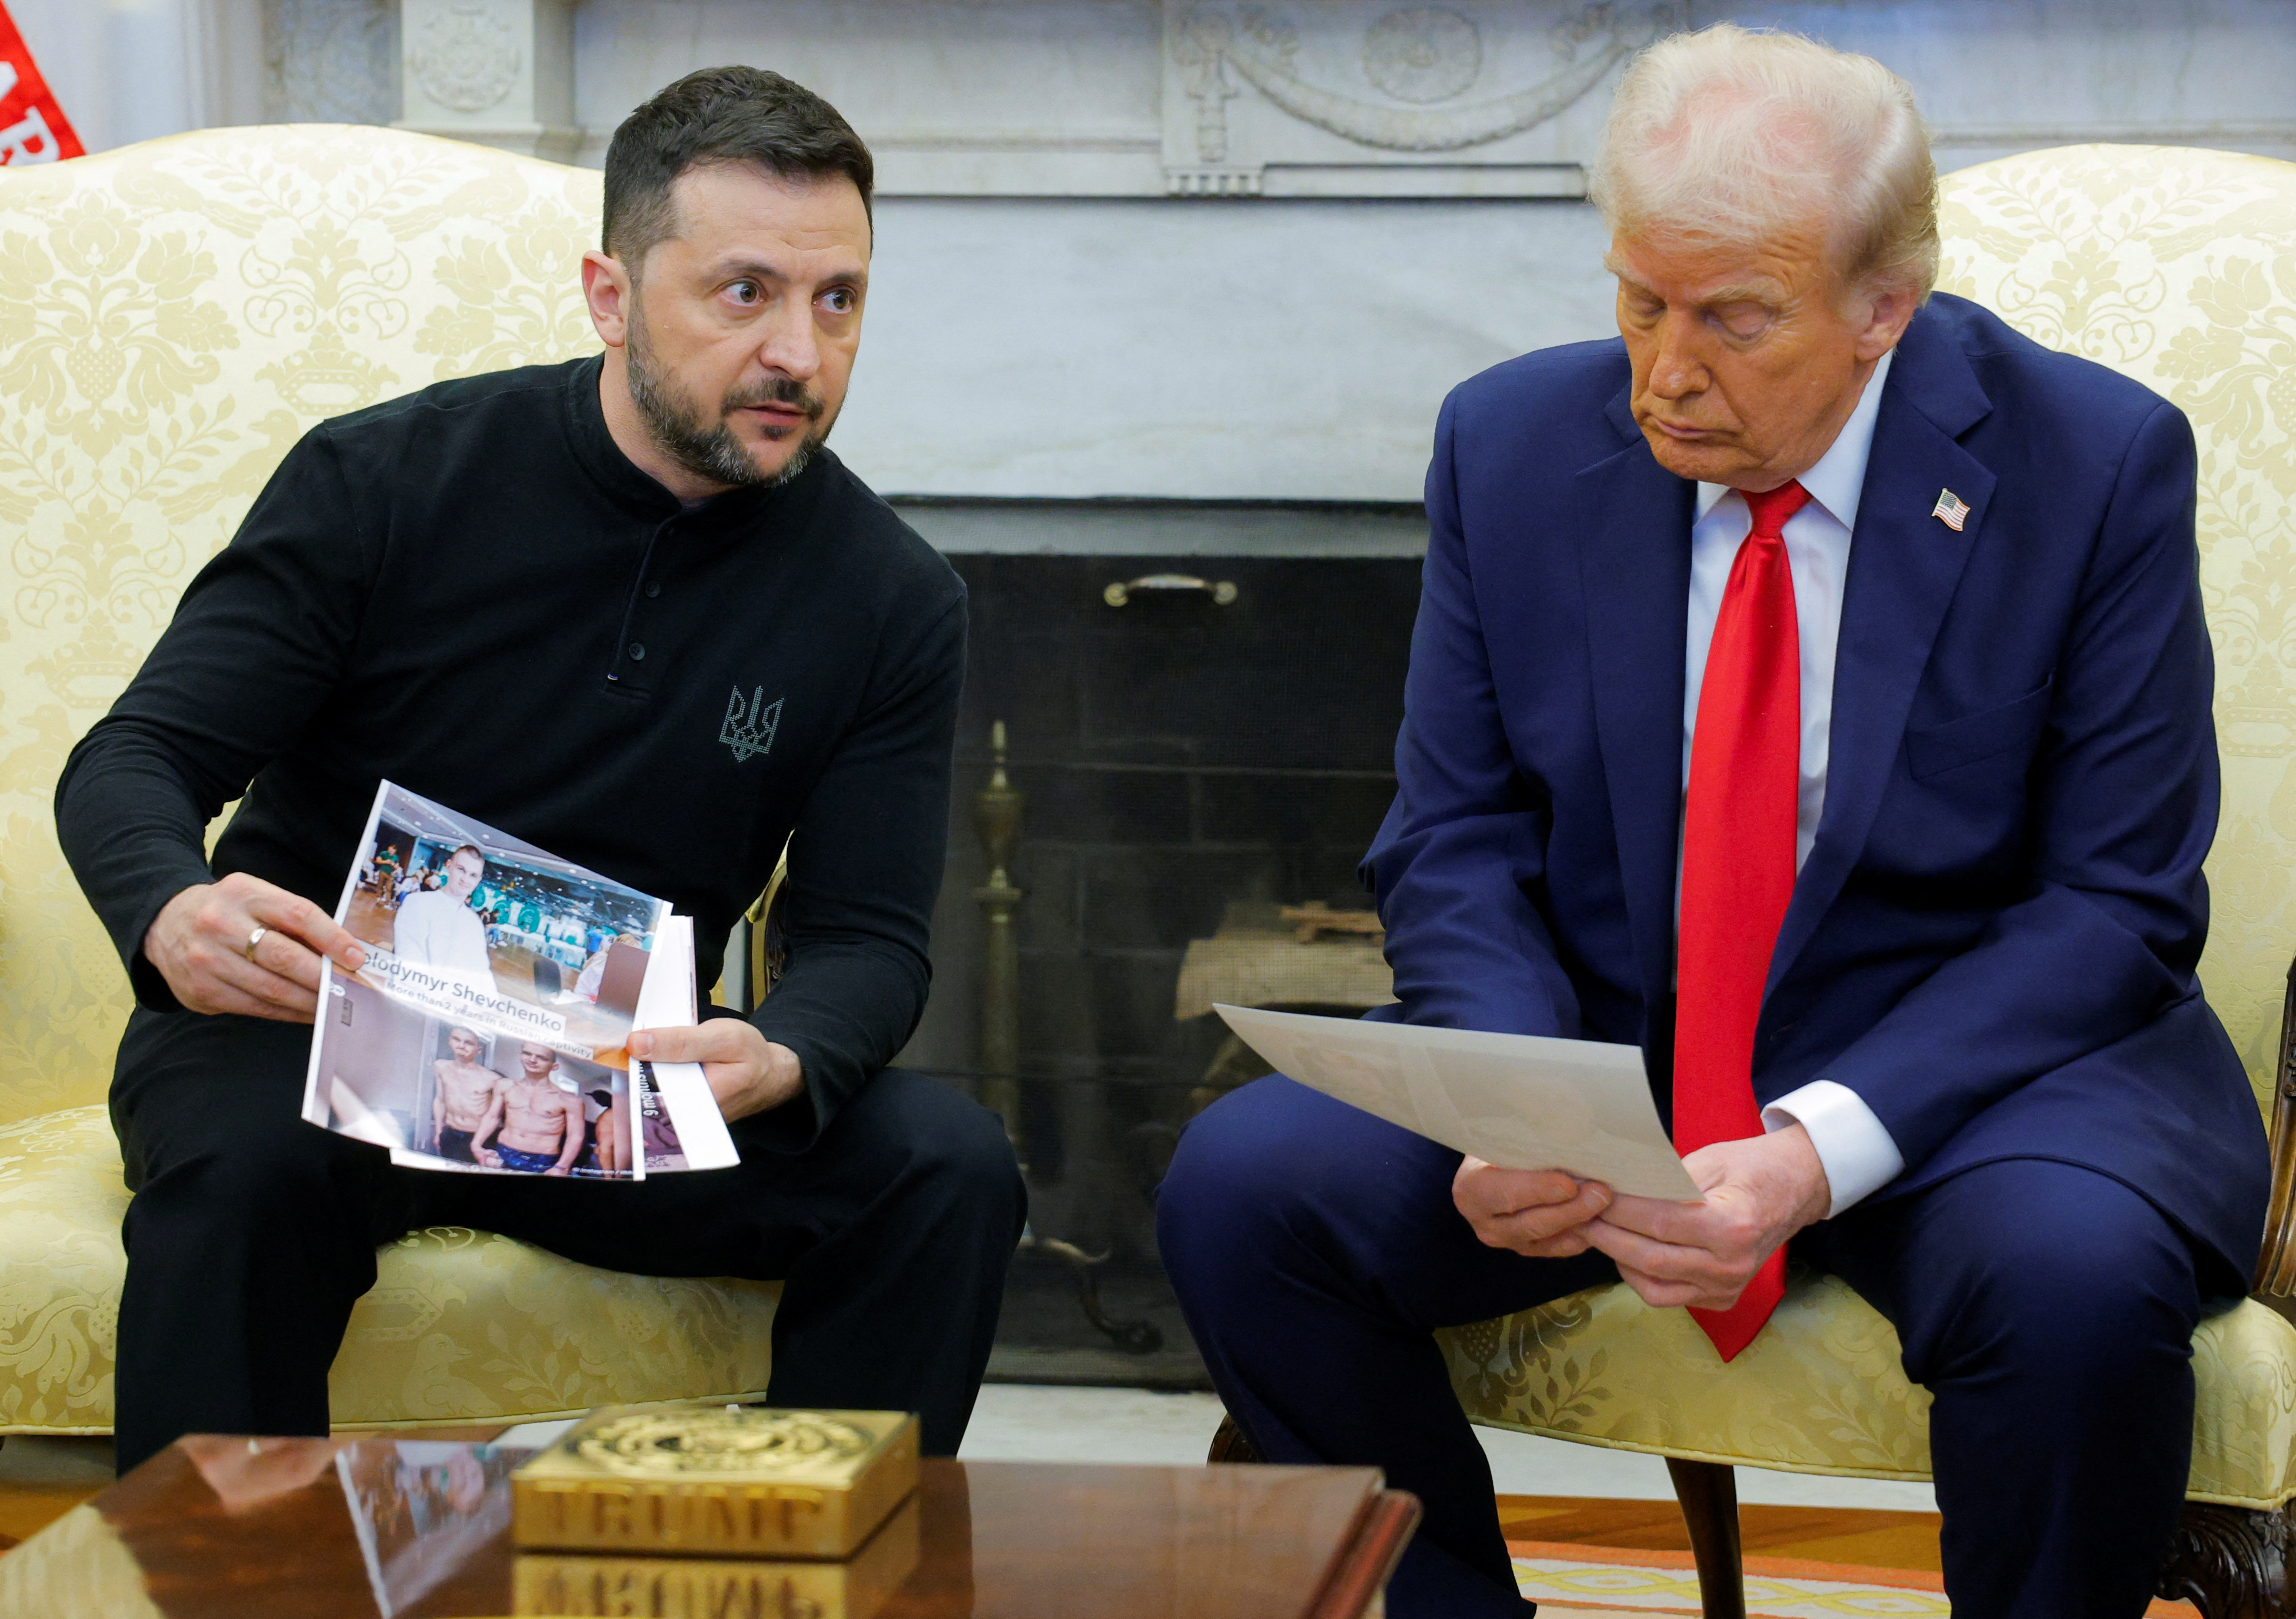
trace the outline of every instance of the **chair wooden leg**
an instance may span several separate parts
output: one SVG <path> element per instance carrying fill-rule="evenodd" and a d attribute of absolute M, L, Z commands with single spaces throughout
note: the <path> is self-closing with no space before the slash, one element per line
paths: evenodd
<path fill-rule="evenodd" d="M 1667 1463 L 1691 1540 L 1701 1590 L 1703 1619 L 1745 1619 L 1740 1533 L 1734 1469 L 1726 1465 L 1668 1458 Z M 1225 1414 L 1207 1454 L 1209 1463 L 1257 1463 L 1264 1459 L 1233 1418 Z M 2283 1608 L 2214 1608 L 2202 1606 L 2209 1619 L 2282 1619 Z M 2169 1594 L 2165 1574 L 2162 1594 Z M 2224 1508 L 2187 1508 L 2223 1512 Z M 2250 1514 L 2261 1519 L 2274 1515 Z"/>
<path fill-rule="evenodd" d="M 2161 1598 L 2191 1601 L 2207 1619 L 2288 1619 L 2296 1615 L 2296 1501 L 2272 1512 L 2187 1501 L 2158 1586 Z"/>
<path fill-rule="evenodd" d="M 1728 1465 L 1671 1458 L 1665 1459 L 1690 1537 L 1700 1585 L 1703 1619 L 1745 1619 L 1740 1533 L 1734 1468 Z"/>
<path fill-rule="evenodd" d="M 1250 1438 L 1230 1415 L 1225 1413 L 1210 1447 L 1207 1458 L 1208 1464 L 1261 1464 L 1265 1459 Z"/>

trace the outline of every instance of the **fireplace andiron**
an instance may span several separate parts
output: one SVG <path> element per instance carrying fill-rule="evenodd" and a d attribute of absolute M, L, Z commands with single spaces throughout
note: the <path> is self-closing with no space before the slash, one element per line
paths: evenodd
<path fill-rule="evenodd" d="M 996 720 L 991 727 L 992 775 L 974 800 L 975 826 L 988 870 L 987 880 L 972 891 L 984 919 L 980 1021 L 980 1101 L 1001 1116 L 1025 1171 L 1027 1156 L 1018 1074 L 1020 1062 L 1019 947 L 1013 912 L 1026 894 L 1010 881 L 1025 797 L 1010 784 L 1006 770 L 1007 735 L 1004 721 Z M 1113 1252 L 1092 1255 L 1072 1243 L 1037 1235 L 1032 1226 L 1024 1231 L 1019 1250 L 1042 1252 L 1069 1265 L 1076 1279 L 1079 1307 L 1092 1325 L 1128 1353 L 1146 1354 L 1162 1347 L 1162 1333 L 1150 1321 L 1117 1319 L 1106 1312 L 1098 1292 L 1099 1271 Z"/>

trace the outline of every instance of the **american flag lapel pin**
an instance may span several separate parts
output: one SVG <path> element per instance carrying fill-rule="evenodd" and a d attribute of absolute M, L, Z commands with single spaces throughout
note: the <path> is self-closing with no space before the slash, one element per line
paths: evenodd
<path fill-rule="evenodd" d="M 1941 491 L 1931 514 L 1957 532 L 1962 531 L 1970 508 L 1967 504 L 1948 488 Z"/>

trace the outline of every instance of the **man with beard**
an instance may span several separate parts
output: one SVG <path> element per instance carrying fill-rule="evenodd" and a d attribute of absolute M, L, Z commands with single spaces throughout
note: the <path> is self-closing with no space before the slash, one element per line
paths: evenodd
<path fill-rule="evenodd" d="M 200 573 L 135 681 L 73 752 L 58 789 L 59 829 L 78 875 L 126 961 L 136 998 L 111 1098 L 131 1190 L 116 1377 L 119 1459 L 129 1467 L 184 1432 L 324 1434 L 328 1368 L 383 1241 L 433 1223 L 501 1231 L 590 1264 L 646 1273 L 783 1279 L 769 1394 L 779 1404 L 916 1409 L 929 1452 L 953 1454 L 970 1415 L 1024 1209 L 1021 1185 L 998 1121 L 951 1089 L 885 1066 L 915 1025 L 927 989 L 927 931 L 942 868 L 965 602 L 955 574 L 825 448 L 859 341 L 872 242 L 870 153 L 833 108 L 776 74 L 734 67 L 690 75 L 630 115 L 607 152 L 603 242 L 581 272 L 603 357 L 463 379 L 318 425 L 289 454 L 229 546 Z M 742 1155 L 738 1169 L 620 1184 L 577 1178 L 447 1175 L 394 1167 L 381 1149 L 307 1127 L 297 1116 L 323 956 L 354 970 L 365 953 L 326 913 L 357 851 L 381 777 L 674 903 L 695 918 L 700 959 L 712 960 L 794 833 L 787 974 L 757 1014 L 634 1036 L 633 1056 L 701 1063 Z M 241 805 L 208 859 L 201 828 L 234 798 Z"/>
<path fill-rule="evenodd" d="M 467 1163 L 476 1163 L 472 1148 L 499 1097 L 504 1076 L 478 1061 L 484 1043 L 475 1031 L 458 1025 L 448 1031 L 448 1044 L 453 1058 L 434 1061 L 433 1123 L 434 1150 L 439 1157 Z"/>

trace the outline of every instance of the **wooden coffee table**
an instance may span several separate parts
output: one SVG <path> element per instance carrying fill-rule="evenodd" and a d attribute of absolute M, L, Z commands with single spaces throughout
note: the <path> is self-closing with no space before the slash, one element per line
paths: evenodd
<path fill-rule="evenodd" d="M 745 1575 L 697 1605 L 692 1579 L 650 1582 L 651 1598 L 626 1580 L 608 1606 L 584 1606 L 601 1587 L 522 1577 L 507 1539 L 507 1469 L 524 1455 L 489 1445 L 484 1429 L 319 1440 L 187 1437 L 0 1559 L 0 1614 L 177 1619 L 269 1619 L 273 1615 L 444 1619 L 566 1612 L 737 1619 L 838 1619 Z M 1378 1597 L 1420 1514 L 1415 1497 L 1385 1489 L 1372 1468 L 1265 1467 L 1159 1467 L 925 1461 L 916 1503 L 914 1568 L 865 1619 L 1349 1619 L 1379 1611 Z M 537 1590 L 555 1587 L 594 1593 L 562 1606 L 535 1607 Z"/>

